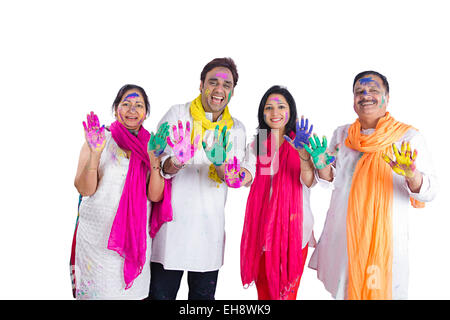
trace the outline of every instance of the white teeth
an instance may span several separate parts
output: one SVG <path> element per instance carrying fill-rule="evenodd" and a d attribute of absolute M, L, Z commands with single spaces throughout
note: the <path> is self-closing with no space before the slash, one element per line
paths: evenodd
<path fill-rule="evenodd" d="M 222 97 L 212 96 L 214 99 L 219 100 L 223 100 L 223 98 Z"/>

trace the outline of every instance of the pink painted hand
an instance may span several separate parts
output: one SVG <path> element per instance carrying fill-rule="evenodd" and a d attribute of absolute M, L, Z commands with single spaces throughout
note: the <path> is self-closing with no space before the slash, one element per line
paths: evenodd
<path fill-rule="evenodd" d="M 403 140 L 401 147 L 401 153 L 399 153 L 397 148 L 395 144 L 392 144 L 393 151 L 397 161 L 393 161 L 387 154 L 383 154 L 383 158 L 391 167 L 394 172 L 398 174 L 406 177 L 411 178 L 415 176 L 416 170 L 415 160 L 417 156 L 417 150 L 415 149 L 413 154 L 411 154 L 411 148 L 409 142 L 405 143 Z"/>
<path fill-rule="evenodd" d="M 226 183 L 229 187 L 236 188 L 240 188 L 245 177 L 245 172 L 240 173 L 240 163 L 236 156 L 234 158 L 229 160 L 225 165 L 224 174 L 224 178 Z"/>
<path fill-rule="evenodd" d="M 167 144 L 171 147 L 174 152 L 176 158 L 182 165 L 189 161 L 194 155 L 197 146 L 200 139 L 200 135 L 196 136 L 192 145 L 191 140 L 191 134 L 190 123 L 188 120 L 186 123 L 186 130 L 183 136 L 183 126 L 181 121 L 179 119 L 178 124 L 178 128 L 174 125 L 172 126 L 173 136 L 173 143 L 169 136 L 167 138 Z"/>
<path fill-rule="evenodd" d="M 87 125 L 83 120 L 83 125 L 84 127 L 86 140 L 91 151 L 97 153 L 101 153 L 106 144 L 105 129 L 104 125 L 100 127 L 98 116 L 91 111 L 91 113 L 87 115 Z"/>

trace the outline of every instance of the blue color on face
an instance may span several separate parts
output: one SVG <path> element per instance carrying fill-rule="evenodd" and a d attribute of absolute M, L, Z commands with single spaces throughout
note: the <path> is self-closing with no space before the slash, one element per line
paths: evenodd
<path fill-rule="evenodd" d="M 128 95 L 127 95 L 124 100 L 127 100 L 129 98 L 136 98 L 140 96 L 136 93 L 132 93 Z"/>
<path fill-rule="evenodd" d="M 359 80 L 360 85 L 367 85 L 371 83 L 372 82 L 374 82 L 379 89 L 380 87 L 380 86 L 377 81 L 374 80 L 370 77 L 366 77 Z"/>
<path fill-rule="evenodd" d="M 374 80 L 370 77 L 365 77 L 367 78 L 363 78 L 359 80 L 359 81 L 361 85 L 366 85 L 370 83 L 370 82 L 374 82 Z"/>

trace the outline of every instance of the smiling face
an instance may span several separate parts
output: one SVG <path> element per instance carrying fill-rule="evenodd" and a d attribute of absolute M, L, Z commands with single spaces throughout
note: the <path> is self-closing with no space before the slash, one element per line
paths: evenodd
<path fill-rule="evenodd" d="M 222 112 L 229 102 L 233 94 L 233 77 L 231 72 L 228 68 L 222 67 L 217 67 L 212 69 L 206 74 L 204 82 L 201 82 L 200 87 L 201 94 L 202 104 L 206 112 L 210 112 L 218 116 Z"/>
<path fill-rule="evenodd" d="M 370 74 L 356 81 L 354 88 L 354 109 L 361 121 L 367 123 L 376 124 L 378 120 L 385 115 L 389 99 L 389 95 L 387 94 L 382 81 L 378 76 Z"/>
<path fill-rule="evenodd" d="M 146 118 L 146 111 L 144 99 L 141 92 L 136 89 L 131 89 L 126 91 L 122 97 L 121 101 L 117 107 L 116 114 L 116 119 L 125 126 L 128 130 L 138 130 Z"/>
<path fill-rule="evenodd" d="M 284 96 L 280 94 L 271 94 L 267 99 L 263 112 L 264 118 L 265 123 L 272 129 L 278 129 L 282 135 L 284 133 L 285 126 L 289 119 L 290 113 L 289 105 L 286 100 Z"/>

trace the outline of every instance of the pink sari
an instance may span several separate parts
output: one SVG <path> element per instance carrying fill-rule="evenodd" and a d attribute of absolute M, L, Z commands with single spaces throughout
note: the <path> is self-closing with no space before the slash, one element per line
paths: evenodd
<path fill-rule="evenodd" d="M 291 289 L 302 276 L 302 240 L 303 208 L 302 185 L 300 181 L 300 160 L 298 152 L 286 142 L 282 144 L 275 156 L 271 152 L 270 140 L 271 134 L 264 143 L 265 149 L 270 160 L 267 164 L 262 163 L 259 154 L 257 157 L 256 174 L 248 197 L 243 232 L 241 242 L 241 279 L 244 286 L 248 285 L 257 280 L 260 261 L 263 251 L 265 251 L 265 263 L 270 297 L 275 300 L 284 299 Z M 269 172 L 272 161 L 279 164 L 278 169 L 273 176 L 260 173 Z M 272 195 L 269 200 L 269 194 L 272 186 Z"/>

